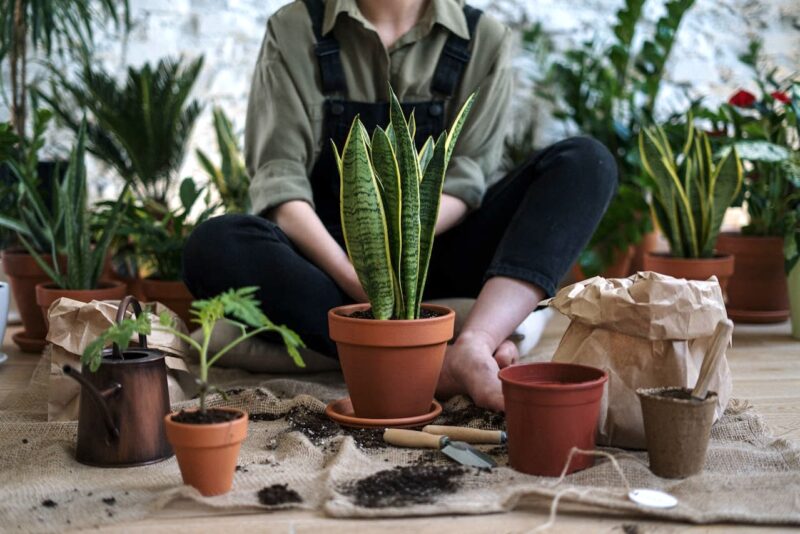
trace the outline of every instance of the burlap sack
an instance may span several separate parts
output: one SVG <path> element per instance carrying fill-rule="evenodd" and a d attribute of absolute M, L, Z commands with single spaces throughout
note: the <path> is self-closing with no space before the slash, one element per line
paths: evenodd
<path fill-rule="evenodd" d="M 597 277 L 563 288 L 549 303 L 572 320 L 556 351 L 552 361 L 584 364 L 604 369 L 610 374 L 603 404 L 598 432 L 598 444 L 641 449 L 646 447 L 639 399 L 635 389 L 668 386 L 693 387 L 716 325 L 727 316 L 721 290 L 716 278 L 705 281 L 685 281 L 651 272 L 642 272 L 625 279 L 607 279 Z M 724 355 L 709 387 L 719 395 L 715 421 L 724 412 L 732 391 L 732 380 L 727 361 Z"/>
<path fill-rule="evenodd" d="M 49 328 L 46 340 L 51 344 L 51 361 L 48 392 L 48 421 L 70 421 L 78 418 L 80 387 L 76 381 L 63 373 L 63 365 L 68 364 L 78 369 L 81 369 L 80 356 L 87 345 L 114 322 L 119 304 L 119 301 L 95 301 L 85 303 L 67 298 L 60 298 L 52 304 L 49 311 Z M 167 355 L 165 361 L 168 371 L 168 389 L 171 402 L 178 402 L 188 398 L 183 389 L 193 390 L 193 380 L 183 360 L 187 350 L 187 344 L 175 336 L 154 329 L 153 333 L 148 337 L 148 346 L 164 351 Z M 158 314 L 168 309 L 159 303 L 156 303 L 152 319 L 154 326 L 158 324 Z"/>

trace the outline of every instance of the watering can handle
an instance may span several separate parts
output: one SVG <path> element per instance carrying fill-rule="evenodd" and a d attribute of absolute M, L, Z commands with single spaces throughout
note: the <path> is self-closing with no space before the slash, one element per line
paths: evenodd
<path fill-rule="evenodd" d="M 116 313 L 116 323 L 118 324 L 122 322 L 129 306 L 133 307 L 135 318 L 142 314 L 142 307 L 136 298 L 131 295 L 126 295 L 121 302 Z M 118 345 L 116 343 L 112 345 L 113 355 L 115 359 L 123 359 Z M 139 333 L 139 343 L 142 348 L 147 348 L 147 340 L 146 335 Z"/>
<path fill-rule="evenodd" d="M 121 383 L 112 382 L 108 389 L 100 391 L 83 376 L 81 372 L 69 365 L 63 365 L 63 372 L 67 375 L 76 380 L 91 397 L 93 399 L 103 415 L 104 424 L 110 436 L 115 439 L 119 437 L 119 430 L 114 422 L 106 399 L 122 389 Z"/>

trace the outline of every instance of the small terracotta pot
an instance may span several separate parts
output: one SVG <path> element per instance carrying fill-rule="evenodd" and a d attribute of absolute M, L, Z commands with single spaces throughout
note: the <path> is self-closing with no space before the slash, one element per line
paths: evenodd
<path fill-rule="evenodd" d="M 717 255 L 712 258 L 679 258 L 659 253 L 647 253 L 644 259 L 644 268 L 648 271 L 652 271 L 677 278 L 681 278 L 689 280 L 707 280 L 712 276 L 716 276 L 724 296 L 726 293 L 729 280 L 734 272 L 734 258 L 731 254 Z"/>
<path fill-rule="evenodd" d="M 618 250 L 614 257 L 614 263 L 604 270 L 600 275 L 605 278 L 623 278 L 629 276 L 631 266 L 631 262 L 634 255 L 635 249 L 632 245 L 623 253 Z M 587 277 L 582 270 L 578 262 L 573 265 L 572 273 L 576 282 L 585 280 Z"/>
<path fill-rule="evenodd" d="M 31 255 L 26 252 L 3 250 L 1 258 L 2 264 L 9 281 L 11 291 L 18 308 L 23 325 L 23 332 L 16 333 L 13 337 L 14 342 L 25 352 L 40 352 L 46 344 L 45 339 L 47 332 L 47 327 L 36 299 L 36 285 L 41 283 L 52 282 L 50 278 Z M 51 255 L 46 255 L 42 257 L 48 264 L 51 260 Z M 67 263 L 62 258 L 63 266 Z"/>
<path fill-rule="evenodd" d="M 175 452 L 184 483 L 198 489 L 202 495 L 207 496 L 224 494 L 231 489 L 242 441 L 247 437 L 248 414 L 241 410 L 226 408 L 214 408 L 218 410 L 241 413 L 241 417 L 229 422 L 210 424 L 193 424 L 173 422 L 171 413 L 164 417 L 167 437 Z"/>
<path fill-rule="evenodd" d="M 453 337 L 455 312 L 445 306 L 423 305 L 424 309 L 439 313 L 437 317 L 413 320 L 374 320 L 348 317 L 354 312 L 369 310 L 369 304 L 356 304 L 334 308 L 328 312 L 330 338 L 337 343 L 340 362 L 356 417 L 371 419 L 391 419 L 412 417 L 430 412 L 436 387 L 443 363 L 447 342 Z"/>
<path fill-rule="evenodd" d="M 609 375 L 603 370 L 588 366 L 564 363 L 546 362 L 511 366 L 501 370 L 498 375 L 502 383 L 505 404 L 508 441 L 509 464 L 515 469 L 524 473 L 543 476 L 560 476 L 571 450 L 574 446 L 584 450 L 593 450 L 604 387 Z M 574 455 L 566 473 L 570 473 L 593 466 L 594 456 Z"/>
<path fill-rule="evenodd" d="M 113 281 L 100 282 L 99 288 L 84 290 L 71 290 L 58 288 L 52 283 L 41 283 L 36 285 L 36 301 L 39 306 L 46 324 L 49 325 L 49 309 L 53 302 L 63 297 L 86 303 L 96 300 L 100 301 L 105 300 L 120 300 L 126 296 L 126 287 L 124 283 Z"/>
<path fill-rule="evenodd" d="M 141 280 L 141 289 L 144 295 L 146 302 L 160 302 L 179 316 L 191 331 L 192 327 L 190 321 L 191 317 L 190 310 L 193 297 L 183 281 L 173 281 L 157 280 L 145 278 Z"/>
<path fill-rule="evenodd" d="M 788 282 L 790 303 L 791 313 L 792 337 L 796 339 L 800 339 L 800 263 L 797 263 L 788 276 Z"/>
<path fill-rule="evenodd" d="M 735 256 L 736 268 L 729 281 L 727 290 L 728 300 L 727 306 L 729 317 L 735 321 L 747 323 L 773 323 L 785 321 L 789 316 L 788 289 L 784 269 L 783 237 L 744 236 L 738 233 L 720 233 L 716 248 L 718 252 Z"/>
<path fill-rule="evenodd" d="M 673 387 L 667 388 L 637 389 L 637 393 L 640 399 L 651 471 L 658 476 L 666 478 L 685 478 L 700 472 L 703 468 L 717 401 L 717 394 L 711 391 L 704 401 L 667 397 L 663 396 L 665 392 L 678 392 L 691 393 L 691 389 Z"/>

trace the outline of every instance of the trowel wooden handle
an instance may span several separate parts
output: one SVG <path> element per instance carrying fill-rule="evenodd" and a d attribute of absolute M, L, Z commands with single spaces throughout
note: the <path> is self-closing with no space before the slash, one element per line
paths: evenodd
<path fill-rule="evenodd" d="M 708 392 L 711 379 L 724 353 L 732 334 L 734 327 L 733 321 L 727 319 L 723 319 L 716 326 L 710 346 L 704 357 L 697 382 L 691 394 L 694 397 L 704 400 Z"/>
<path fill-rule="evenodd" d="M 438 435 L 444 435 L 455 441 L 461 441 L 472 444 L 501 444 L 505 442 L 505 432 L 494 430 L 486 430 L 467 427 L 436 425 L 428 425 L 423 428 L 423 432 Z"/>
<path fill-rule="evenodd" d="M 424 432 L 409 430 L 390 428 L 385 430 L 383 437 L 384 441 L 389 444 L 400 447 L 421 448 L 428 448 L 439 449 L 442 438 L 441 436 L 430 434 Z"/>

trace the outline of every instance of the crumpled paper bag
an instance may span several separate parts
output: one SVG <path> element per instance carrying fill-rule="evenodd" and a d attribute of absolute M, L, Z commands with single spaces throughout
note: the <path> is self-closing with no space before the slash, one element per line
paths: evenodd
<path fill-rule="evenodd" d="M 641 449 L 646 447 L 640 404 L 635 389 L 668 386 L 694 387 L 702 362 L 718 321 L 727 317 L 722 291 L 715 276 L 706 281 L 688 281 L 650 272 L 640 272 L 626 279 L 607 279 L 596 277 L 565 287 L 546 303 L 572 319 L 553 357 L 553 361 L 588 365 L 607 370 L 609 378 L 603 401 L 598 429 L 598 444 Z M 718 393 L 715 421 L 724 411 L 732 392 L 732 379 L 727 360 L 723 355 L 709 388 Z"/>
<path fill-rule="evenodd" d="M 94 301 L 86 303 L 67 298 L 60 298 L 52 304 L 49 310 L 49 327 L 46 339 L 51 345 L 51 362 L 48 393 L 48 421 L 66 421 L 78 419 L 80 387 L 75 380 L 65 375 L 62 369 L 65 364 L 81 369 L 80 357 L 85 347 L 106 329 L 115 322 L 119 301 Z M 176 336 L 154 329 L 151 335 L 147 336 L 148 347 L 159 349 L 166 353 L 165 361 L 168 370 L 167 377 L 170 403 L 186 400 L 187 396 L 184 391 L 191 388 L 193 380 L 183 359 L 187 352 L 187 344 Z M 158 315 L 163 311 L 172 311 L 156 302 L 152 319 L 153 326 L 158 324 Z M 138 342 L 138 335 L 133 338 Z"/>

